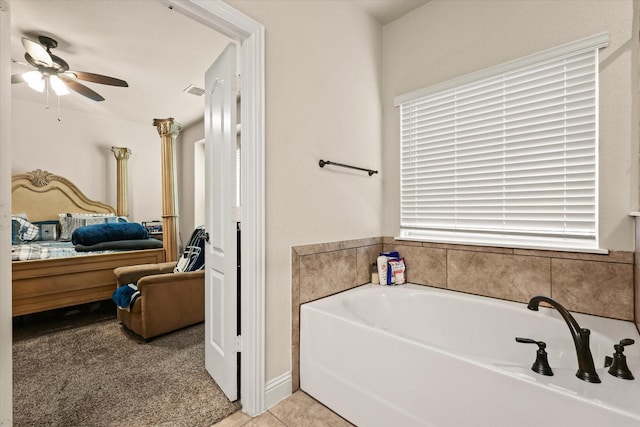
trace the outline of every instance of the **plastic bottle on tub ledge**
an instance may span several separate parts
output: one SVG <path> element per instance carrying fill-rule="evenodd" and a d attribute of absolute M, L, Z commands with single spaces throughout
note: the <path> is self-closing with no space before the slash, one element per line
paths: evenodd
<path fill-rule="evenodd" d="M 380 284 L 385 285 L 387 284 L 387 272 L 388 268 L 387 257 L 384 255 L 380 255 L 377 259 L 378 276 Z"/>
<path fill-rule="evenodd" d="M 378 275 L 380 284 L 389 285 L 404 284 L 406 280 L 405 272 L 406 268 L 404 258 L 400 258 L 399 253 L 395 251 L 391 252 L 386 252 L 380 253 L 380 255 L 377 259 Z"/>
<path fill-rule="evenodd" d="M 375 262 L 374 262 L 371 267 L 371 283 L 374 284 L 380 284 L 379 279 L 377 263 Z"/>

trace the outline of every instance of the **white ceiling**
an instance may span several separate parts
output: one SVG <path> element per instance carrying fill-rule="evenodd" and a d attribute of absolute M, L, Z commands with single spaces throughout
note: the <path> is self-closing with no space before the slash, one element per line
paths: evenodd
<path fill-rule="evenodd" d="M 184 93 L 184 89 L 191 83 L 203 88 L 204 73 L 230 40 L 153 0 L 20 0 L 11 2 L 11 58 L 26 64 L 21 38 L 25 36 L 37 42 L 37 35 L 45 35 L 58 40 L 58 47 L 51 52 L 67 61 L 72 70 L 102 74 L 126 80 L 129 85 L 128 89 L 92 83 L 83 83 L 103 96 L 106 101 L 96 102 L 73 92 L 60 98 L 62 111 L 67 108 L 115 117 L 125 120 L 151 123 L 154 118 L 173 117 L 185 126 L 202 116 L 204 98 Z M 45 94 L 35 92 L 25 84 L 12 84 L 12 97 L 46 104 Z M 21 73 L 31 68 L 13 63 L 11 73 Z M 57 102 L 53 94 L 49 101 L 54 107 Z"/>
<path fill-rule="evenodd" d="M 173 117 L 186 127 L 202 117 L 204 98 L 184 93 L 184 89 L 191 84 L 204 87 L 204 73 L 230 40 L 197 22 L 169 9 L 160 2 L 148 0 L 19 0 L 11 2 L 11 60 L 26 64 L 21 38 L 25 36 L 37 42 L 38 35 L 45 35 L 58 40 L 58 47 L 52 52 L 68 62 L 71 70 L 90 72 L 119 78 L 128 81 L 128 89 L 92 83 L 83 83 L 103 96 L 106 101 L 96 102 L 73 92 L 60 98 L 61 109 L 73 109 L 141 123 L 157 118 Z M 385 24 L 424 4 L 429 0 L 339 0 L 352 2 Z M 24 83 L 12 85 L 12 98 L 26 100 L 46 105 L 46 95 L 32 90 Z M 12 74 L 30 71 L 30 66 L 12 63 Z M 57 106 L 56 96 L 52 94 L 48 103 Z"/>

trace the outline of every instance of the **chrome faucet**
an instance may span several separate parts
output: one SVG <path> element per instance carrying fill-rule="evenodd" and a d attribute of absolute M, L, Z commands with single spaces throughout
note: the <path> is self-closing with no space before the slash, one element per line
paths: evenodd
<path fill-rule="evenodd" d="M 592 383 L 600 383 L 601 381 L 595 369 L 592 355 L 590 349 L 589 342 L 590 330 L 585 328 L 581 328 L 575 319 L 567 309 L 553 299 L 543 296 L 535 296 L 529 300 L 527 308 L 531 310 L 538 311 L 540 302 L 545 302 L 549 304 L 557 310 L 566 322 L 569 328 L 575 345 L 578 362 L 578 369 L 576 376 L 584 381 Z"/>

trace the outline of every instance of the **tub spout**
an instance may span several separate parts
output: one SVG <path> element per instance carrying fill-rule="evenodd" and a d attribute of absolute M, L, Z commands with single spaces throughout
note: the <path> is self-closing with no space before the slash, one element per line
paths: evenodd
<path fill-rule="evenodd" d="M 592 383 L 600 383 L 601 381 L 595 369 L 589 343 L 590 330 L 585 328 L 581 328 L 575 319 L 566 308 L 559 303 L 552 299 L 544 296 L 534 296 L 529 302 L 527 308 L 531 310 L 538 311 L 540 301 L 549 304 L 558 311 L 567 324 L 569 328 L 575 345 L 578 362 L 578 369 L 576 376 L 584 381 Z"/>

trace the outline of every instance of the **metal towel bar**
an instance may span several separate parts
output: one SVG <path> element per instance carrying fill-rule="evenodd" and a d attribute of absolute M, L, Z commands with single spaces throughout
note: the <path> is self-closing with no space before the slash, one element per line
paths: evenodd
<path fill-rule="evenodd" d="M 378 173 L 378 171 L 359 167 L 337 163 L 330 161 L 325 161 L 321 159 L 319 162 L 319 166 L 322 168 L 326 165 L 333 165 L 341 167 L 359 170 L 367 172 L 369 176 L 371 176 Z"/>

